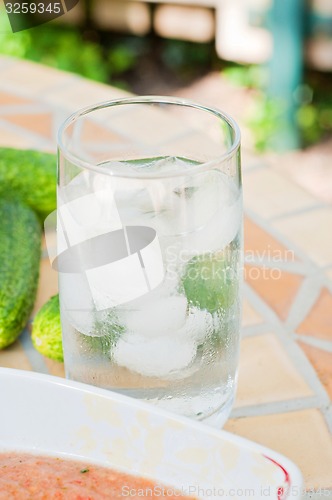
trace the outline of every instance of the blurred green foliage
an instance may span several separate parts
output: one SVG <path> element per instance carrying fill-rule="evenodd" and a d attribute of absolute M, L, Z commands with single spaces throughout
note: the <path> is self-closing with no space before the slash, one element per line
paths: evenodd
<path fill-rule="evenodd" d="M 274 100 L 270 99 L 263 93 L 259 92 L 254 98 L 251 106 L 248 112 L 247 119 L 247 124 L 253 135 L 255 143 L 255 148 L 259 153 L 271 148 L 271 138 L 277 135 L 279 130 L 283 125 L 281 119 L 282 114 L 281 111 L 283 109 L 282 104 Z"/>
<path fill-rule="evenodd" d="M 187 76 L 191 77 L 207 69 L 210 69 L 214 59 L 215 59 L 213 45 L 208 43 L 200 44 L 179 40 L 166 40 L 162 40 L 160 54 L 160 62 L 166 66 L 169 70 L 174 71 L 186 78 Z"/>
<path fill-rule="evenodd" d="M 277 133 L 285 125 L 281 119 L 285 110 L 284 104 L 268 97 L 266 90 L 268 78 L 268 69 L 263 66 L 230 64 L 221 71 L 233 84 L 253 90 L 253 103 L 248 112 L 247 123 L 253 134 L 256 148 L 259 152 L 269 148 L 271 136 Z M 332 104 L 331 83 L 331 75 L 307 70 L 304 77 L 305 83 L 299 87 L 293 97 L 298 106 L 295 119 L 301 135 L 303 146 L 305 147 L 315 143 L 332 133 Z"/>
<path fill-rule="evenodd" d="M 332 113 L 331 74 L 327 74 L 316 72 L 308 73 L 306 86 L 305 84 L 299 97 L 300 106 L 297 113 L 297 120 L 302 132 L 303 139 L 305 144 L 311 144 L 317 142 L 332 133 Z"/>
<path fill-rule="evenodd" d="M 244 87 L 248 88 L 253 89 L 261 88 L 267 84 L 268 79 L 268 75 L 267 70 L 264 66 L 252 65 L 248 65 L 246 66 L 233 63 L 228 63 L 226 67 L 222 69 L 222 74 L 228 78 L 233 84 Z"/>
<path fill-rule="evenodd" d="M 131 46 L 125 46 L 121 44 L 116 44 L 110 48 L 106 48 L 96 41 L 88 40 L 79 28 L 66 26 L 54 23 L 50 23 L 13 34 L 10 29 L 8 19 L 4 11 L 0 9 L 0 54 L 27 59 L 60 69 L 73 72 L 100 82 L 109 82 L 131 68 L 135 63 L 135 47 Z"/>

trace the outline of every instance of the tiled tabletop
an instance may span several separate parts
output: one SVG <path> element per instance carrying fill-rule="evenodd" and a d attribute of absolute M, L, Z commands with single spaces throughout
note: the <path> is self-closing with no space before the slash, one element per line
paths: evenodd
<path fill-rule="evenodd" d="M 332 252 L 332 207 L 301 187 L 278 167 L 278 161 L 274 165 L 251 156 L 249 161 L 244 161 L 245 233 L 245 269 L 244 306 L 239 384 L 236 403 L 226 429 L 279 451 L 297 463 L 303 472 L 308 498 L 321 498 L 332 495 Z M 73 110 L 92 103 L 125 95 L 121 90 L 85 80 L 79 77 L 34 64 L 0 57 L 0 145 L 55 151 L 56 132 L 61 122 Z M 32 348 L 28 327 L 15 344 L 0 352 L 0 365 L 64 376 L 63 365 L 43 358 Z M 57 276 L 44 256 L 41 262 L 40 282 L 35 311 L 52 295 L 57 292 Z"/>

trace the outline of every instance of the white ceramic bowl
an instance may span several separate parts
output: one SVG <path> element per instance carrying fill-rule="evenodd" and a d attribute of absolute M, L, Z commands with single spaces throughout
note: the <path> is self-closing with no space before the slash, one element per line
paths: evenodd
<path fill-rule="evenodd" d="M 29 451 L 39 454 L 59 455 L 101 464 L 151 479 L 178 489 L 197 498 L 228 498 L 273 499 L 277 500 L 300 497 L 302 484 L 301 473 L 292 462 L 278 453 L 226 432 L 215 430 L 207 426 L 163 411 L 133 399 L 87 385 L 45 375 L 0 367 L 0 451 L 16 450 Z"/>

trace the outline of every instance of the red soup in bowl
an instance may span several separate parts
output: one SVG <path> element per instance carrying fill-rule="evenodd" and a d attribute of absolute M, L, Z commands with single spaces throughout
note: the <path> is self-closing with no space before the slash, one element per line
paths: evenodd
<path fill-rule="evenodd" d="M 165 486 L 155 482 L 111 469 L 103 466 L 87 464 L 83 462 L 55 457 L 37 456 L 32 454 L 8 453 L 0 453 L 0 499 L 10 500 L 100 500 L 126 497 L 132 500 L 147 498 L 167 498 L 171 500 L 179 499 L 194 500 L 194 498 L 186 496 L 179 491 L 169 486 Z"/>

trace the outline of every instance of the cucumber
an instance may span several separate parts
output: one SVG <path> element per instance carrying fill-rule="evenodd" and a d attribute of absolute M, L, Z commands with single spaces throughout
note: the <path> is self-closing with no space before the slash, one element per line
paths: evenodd
<path fill-rule="evenodd" d="M 34 346 L 41 354 L 51 359 L 62 362 L 63 360 L 62 333 L 60 317 L 60 312 L 59 295 L 55 295 L 46 302 L 37 313 L 33 321 L 31 338 Z M 110 313 L 103 321 L 96 319 L 94 325 L 97 332 L 101 334 L 100 336 L 86 335 L 76 330 L 71 333 L 76 342 L 77 351 L 83 356 L 88 357 L 110 353 L 124 329 L 118 322 L 115 316 Z"/>
<path fill-rule="evenodd" d="M 34 304 L 38 282 L 41 247 L 41 225 L 35 212 L 18 200 L 2 198 L 0 202 L 0 321 L 0 349 L 4 348 L 11 344 L 17 339 L 28 320 Z"/>
<path fill-rule="evenodd" d="M 35 211 L 42 220 L 50 213 L 56 209 L 56 179 L 57 173 L 56 160 L 56 156 L 52 154 L 30 150 L 19 150 L 11 148 L 0 148 L 0 199 L 5 195 L 18 198 Z"/>
<path fill-rule="evenodd" d="M 31 336 L 34 347 L 43 355 L 51 359 L 62 362 L 63 361 L 62 334 L 60 318 L 59 296 L 55 295 L 44 304 L 35 316 L 32 327 L 32 332 Z"/>
<path fill-rule="evenodd" d="M 59 295 L 54 295 L 41 307 L 33 320 L 31 338 L 34 346 L 36 350 L 48 358 L 63 362 L 62 334 L 60 316 L 60 312 Z M 120 325 L 114 313 L 109 312 L 108 314 L 102 321 L 95 318 L 94 329 L 101 335 L 85 335 L 77 330 L 73 329 L 72 335 L 76 342 L 77 352 L 86 357 L 97 356 L 103 356 L 108 353 L 110 356 L 114 346 L 124 331 L 124 327 Z"/>

